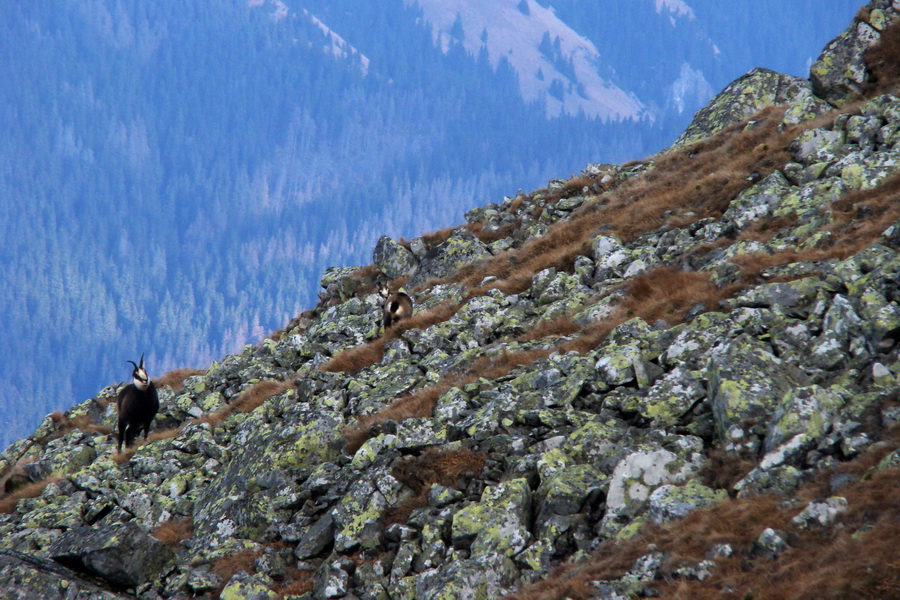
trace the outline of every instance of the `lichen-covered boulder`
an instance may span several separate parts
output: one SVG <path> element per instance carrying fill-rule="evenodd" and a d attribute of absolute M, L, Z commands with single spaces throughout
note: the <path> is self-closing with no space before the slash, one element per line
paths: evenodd
<path fill-rule="evenodd" d="M 829 43 L 810 69 L 810 77 L 813 93 L 838 107 L 846 105 L 859 96 L 868 76 L 864 60 L 865 51 L 880 39 L 880 33 L 867 23 L 854 19 L 849 28 Z"/>
<path fill-rule="evenodd" d="M 130 595 L 120 594 L 101 587 L 95 582 L 84 579 L 75 572 L 49 560 L 36 556 L 0 549 L 0 581 L 3 585 L 0 589 L 0 597 L 18 600 L 38 599 L 45 600 L 116 600 L 134 597 Z"/>
<path fill-rule="evenodd" d="M 725 489 L 715 490 L 703 485 L 695 480 L 690 480 L 682 486 L 670 484 L 659 487 L 650 495 L 648 513 L 651 521 L 658 525 L 670 521 L 682 518 L 693 511 L 727 499 L 728 495 Z"/>
<path fill-rule="evenodd" d="M 70 568 L 99 577 L 121 588 L 132 589 L 161 577 L 174 565 L 175 554 L 161 542 L 151 537 L 132 521 L 99 528 L 81 527 L 67 531 L 49 548 L 48 555 L 58 562 Z"/>
<path fill-rule="evenodd" d="M 755 185 L 741 192 L 730 204 L 722 218 L 734 224 L 735 230 L 739 231 L 744 229 L 759 219 L 769 216 L 780 204 L 781 200 L 790 190 L 790 184 L 780 171 L 776 171 Z"/>
<path fill-rule="evenodd" d="M 339 502 L 333 512 L 335 527 L 335 551 L 346 553 L 361 547 L 367 549 L 378 546 L 382 528 L 379 522 L 386 509 L 397 503 L 400 484 L 392 477 L 376 471 L 356 481 Z"/>
<path fill-rule="evenodd" d="M 411 275 L 416 269 L 418 262 L 412 252 L 397 242 L 386 236 L 382 236 L 378 241 L 375 247 L 373 255 L 373 262 L 376 267 L 389 278 L 392 279 Z"/>
<path fill-rule="evenodd" d="M 678 366 L 656 381 L 646 394 L 638 400 L 637 411 L 643 416 L 658 426 L 674 425 L 680 421 L 694 405 L 706 397 L 706 391 L 702 381 L 682 366 Z"/>
<path fill-rule="evenodd" d="M 360 267 L 332 267 L 327 269 L 320 282 L 320 286 L 324 289 L 320 293 L 320 297 L 329 297 L 334 298 L 340 301 L 345 301 L 354 296 L 359 288 L 363 281 L 360 276 Z"/>
<path fill-rule="evenodd" d="M 601 234 L 592 241 L 591 257 L 596 265 L 597 272 L 607 272 L 615 274 L 617 276 L 621 276 L 631 261 L 630 253 L 615 236 Z"/>
<path fill-rule="evenodd" d="M 449 557 L 442 567 L 429 569 L 413 578 L 409 596 L 400 596 L 412 600 L 489 600 L 500 598 L 513 591 L 519 577 L 519 571 L 511 559 L 499 553 L 487 553 L 468 559 L 457 557 Z"/>
<path fill-rule="evenodd" d="M 410 281 L 408 286 L 415 288 L 421 285 L 430 278 L 445 278 L 465 266 L 490 257 L 491 253 L 487 246 L 472 234 L 464 229 L 456 231 L 444 242 L 427 252 L 420 261 L 418 269 Z"/>
<path fill-rule="evenodd" d="M 253 576 L 243 571 L 238 571 L 225 585 L 219 597 L 224 600 L 273 600 L 279 596 L 272 588 L 275 582 L 267 581 L 261 576 Z"/>
<path fill-rule="evenodd" d="M 779 402 L 770 423 L 764 446 L 766 453 L 773 450 L 797 434 L 804 433 L 816 440 L 823 438 L 829 431 L 843 403 L 843 399 L 833 390 L 814 385 L 791 389 Z"/>
<path fill-rule="evenodd" d="M 218 475 L 202 490 L 197 499 L 197 510 L 194 516 L 195 538 L 201 538 L 208 547 L 214 548 L 234 537 L 253 539 L 261 537 L 267 528 L 290 517 L 277 486 L 273 488 L 259 478 L 274 472 L 287 471 L 295 477 L 303 479 L 313 473 L 319 465 L 337 459 L 344 443 L 342 432 L 344 421 L 336 412 L 318 410 L 298 414 L 297 420 L 289 423 L 266 423 L 260 409 L 256 410 L 232 437 L 231 458 Z"/>
<path fill-rule="evenodd" d="M 795 102 L 799 99 L 807 96 L 810 91 L 809 82 L 802 78 L 778 73 L 767 69 L 756 68 L 730 84 L 701 110 L 697 112 L 692 122 L 673 144 L 673 148 L 689 145 L 714 134 L 732 124 L 745 120 L 766 107 Z"/>
<path fill-rule="evenodd" d="M 712 353 L 707 372 L 709 385 L 708 394 L 711 401 L 716 424 L 716 430 L 721 439 L 727 443 L 743 439 L 758 426 L 766 425 L 776 409 L 778 402 L 791 387 L 799 383 L 794 372 L 772 353 L 770 347 L 747 335 L 743 334 L 734 340 L 727 343 Z"/>
<path fill-rule="evenodd" d="M 514 479 L 486 488 L 479 502 L 465 507 L 454 515 L 452 523 L 452 540 L 455 547 L 470 547 L 472 557 L 495 553 L 505 556 L 512 556 L 525 548 L 532 538 L 529 528 L 529 517 L 531 510 L 531 491 L 525 479 Z"/>
<path fill-rule="evenodd" d="M 617 464 L 610 480 L 607 498 L 607 510 L 602 520 L 601 533 L 606 536 L 614 536 L 631 521 L 646 510 L 648 501 L 652 492 L 663 485 L 681 483 L 699 467 L 689 457 L 681 457 L 673 451 L 662 448 L 638 450 L 628 455 Z"/>
<path fill-rule="evenodd" d="M 822 501 L 815 501 L 810 503 L 797 515 L 792 520 L 793 523 L 798 525 L 803 528 L 807 528 L 813 525 L 826 526 L 831 524 L 839 514 L 846 511 L 849 506 L 847 499 L 839 496 L 834 496 Z"/>

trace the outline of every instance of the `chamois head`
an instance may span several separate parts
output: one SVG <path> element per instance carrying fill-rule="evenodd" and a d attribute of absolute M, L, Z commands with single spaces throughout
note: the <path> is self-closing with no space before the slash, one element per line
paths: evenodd
<path fill-rule="evenodd" d="M 150 381 L 148 376 L 144 367 L 144 356 L 142 352 L 139 364 L 136 364 L 132 361 L 126 361 L 133 365 L 134 367 L 132 374 L 134 386 L 141 390 L 145 390 L 148 388 Z"/>

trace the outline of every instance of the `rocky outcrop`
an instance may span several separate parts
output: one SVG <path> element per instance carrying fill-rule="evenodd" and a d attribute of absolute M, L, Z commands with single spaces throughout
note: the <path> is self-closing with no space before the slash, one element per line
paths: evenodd
<path fill-rule="evenodd" d="M 597 599 L 654 596 L 661 585 L 707 581 L 726 565 L 778 560 L 800 537 L 851 528 L 841 521 L 858 510 L 868 516 L 854 539 L 868 539 L 881 525 L 853 487 L 898 474 L 900 453 L 889 429 L 900 422 L 900 210 L 900 98 L 888 93 L 867 99 L 827 120 L 809 120 L 840 103 L 841 84 L 815 83 L 758 70 L 732 85 L 695 119 L 680 145 L 720 132 L 716 141 L 661 155 L 635 166 L 589 166 L 577 179 L 469 211 L 466 226 L 401 244 L 382 237 L 373 253 L 374 266 L 332 269 L 323 274 L 321 304 L 278 334 L 185 380 L 181 392 L 162 386 L 156 435 L 127 455 L 114 455 L 115 385 L 42 425 L 34 435 L 7 448 L 0 458 L 6 496 L 0 504 L 0 588 L 24 590 L 21 597 L 115 598 L 130 592 L 145 598 L 498 598 L 544 578 L 561 565 L 569 578 L 595 576 L 584 584 Z M 786 517 L 755 520 L 742 541 L 719 530 L 691 560 L 659 547 L 648 548 L 616 572 L 589 569 L 592 552 L 667 529 L 724 505 L 755 510 L 773 493 Z M 753 159 L 722 176 L 742 185 L 717 204 L 699 182 L 721 144 L 769 128 L 772 136 L 741 150 Z M 382 330 L 376 283 L 403 277 L 416 297 L 416 327 Z M 876 0 L 868 12 L 869 25 L 895 20 L 896 8 Z M 834 66 L 857 60 L 837 41 L 825 51 Z M 729 131 L 764 106 L 790 103 Z M 660 204 L 680 185 L 681 203 Z M 623 213 L 639 215 L 627 229 L 618 220 Z M 863 475 L 844 466 L 865 464 Z"/>
<path fill-rule="evenodd" d="M 816 62 L 811 66 L 810 76 L 813 92 L 819 97 L 838 107 L 843 106 L 859 97 L 868 78 L 864 57 L 867 49 L 878 42 L 882 33 L 897 17 L 898 4 L 890 0 L 878 0 L 869 3 L 857 16 L 848 29 L 828 44 Z"/>

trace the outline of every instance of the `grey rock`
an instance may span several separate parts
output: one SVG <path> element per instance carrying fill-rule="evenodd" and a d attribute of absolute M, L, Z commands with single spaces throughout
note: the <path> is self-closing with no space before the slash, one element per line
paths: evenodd
<path fill-rule="evenodd" d="M 131 589 L 150 582 L 163 575 L 173 566 L 175 555 L 167 546 L 149 535 L 132 522 L 128 522 L 95 529 L 88 527 L 75 528 L 63 534 L 48 550 L 49 556 L 58 562 L 74 569 L 102 578 L 116 586 Z"/>
<path fill-rule="evenodd" d="M 751 551 L 753 555 L 762 556 L 767 556 L 771 558 L 777 558 L 788 546 L 785 533 L 771 528 L 766 528 L 760 535 L 756 542 L 753 545 Z"/>
<path fill-rule="evenodd" d="M 662 486 L 653 491 L 649 498 L 649 517 L 653 523 L 660 524 L 682 518 L 695 510 L 727 499 L 728 495 L 725 490 L 714 490 L 695 481 L 692 480 L 681 486 L 671 484 Z"/>
<path fill-rule="evenodd" d="M 325 549 L 334 539 L 334 517 L 329 513 L 327 513 L 319 518 L 314 524 L 301 534 L 294 551 L 295 556 L 300 560 L 304 560 L 317 556 L 322 553 Z"/>
<path fill-rule="evenodd" d="M 859 96 L 868 76 L 864 61 L 865 51 L 880 39 L 879 31 L 855 18 L 849 28 L 829 43 L 820 56 L 810 67 L 810 77 L 813 93 L 836 106 L 844 106 Z"/>
<path fill-rule="evenodd" d="M 490 257 L 491 253 L 487 246 L 466 230 L 457 230 L 444 242 L 427 252 L 420 262 L 418 269 L 408 284 L 410 288 L 415 288 L 421 285 L 431 278 L 446 278 L 464 266 Z"/>
<path fill-rule="evenodd" d="M 399 277 L 410 276 L 416 269 L 418 262 L 412 252 L 403 246 L 386 236 L 382 236 L 378 241 L 375 247 L 373 257 L 373 262 L 376 267 L 390 279 L 394 279 Z"/>
<path fill-rule="evenodd" d="M 682 147 L 708 137 L 732 124 L 745 120 L 766 107 L 795 102 L 809 95 L 811 85 L 805 79 L 778 73 L 767 69 L 758 68 L 732 82 L 705 107 L 698 112 L 689 126 L 674 143 L 674 147 Z"/>
<path fill-rule="evenodd" d="M 727 443 L 738 441 L 764 425 L 775 412 L 778 400 L 794 385 L 799 383 L 796 377 L 779 358 L 773 355 L 769 347 L 746 335 L 741 335 L 733 341 L 726 343 L 712 355 L 707 372 L 709 383 L 708 392 L 716 422 L 716 429 L 721 439 Z"/>
<path fill-rule="evenodd" d="M 807 528 L 813 525 L 826 526 L 831 524 L 839 514 L 848 509 L 848 503 L 845 498 L 838 496 L 834 496 L 820 502 L 812 502 L 807 505 L 804 510 L 793 518 L 792 522 L 804 528 Z"/>
<path fill-rule="evenodd" d="M 115 600 L 133 597 L 103 587 L 96 582 L 86 580 L 78 573 L 52 561 L 40 557 L 8 550 L 0 549 L 0 581 L 4 584 L 0 590 L 0 598 L 12 600 L 27 600 L 31 599 L 52 600 Z"/>

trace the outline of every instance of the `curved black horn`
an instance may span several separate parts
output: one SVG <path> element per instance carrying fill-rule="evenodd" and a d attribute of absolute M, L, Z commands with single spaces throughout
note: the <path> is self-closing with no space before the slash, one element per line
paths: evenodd
<path fill-rule="evenodd" d="M 137 369 L 139 368 L 138 365 L 133 362 L 133 361 L 128 360 L 125 362 L 127 362 L 133 365 L 135 369 Z"/>
<path fill-rule="evenodd" d="M 140 360 L 140 366 L 139 368 L 143 369 L 144 367 L 144 353 L 142 353 Z"/>

